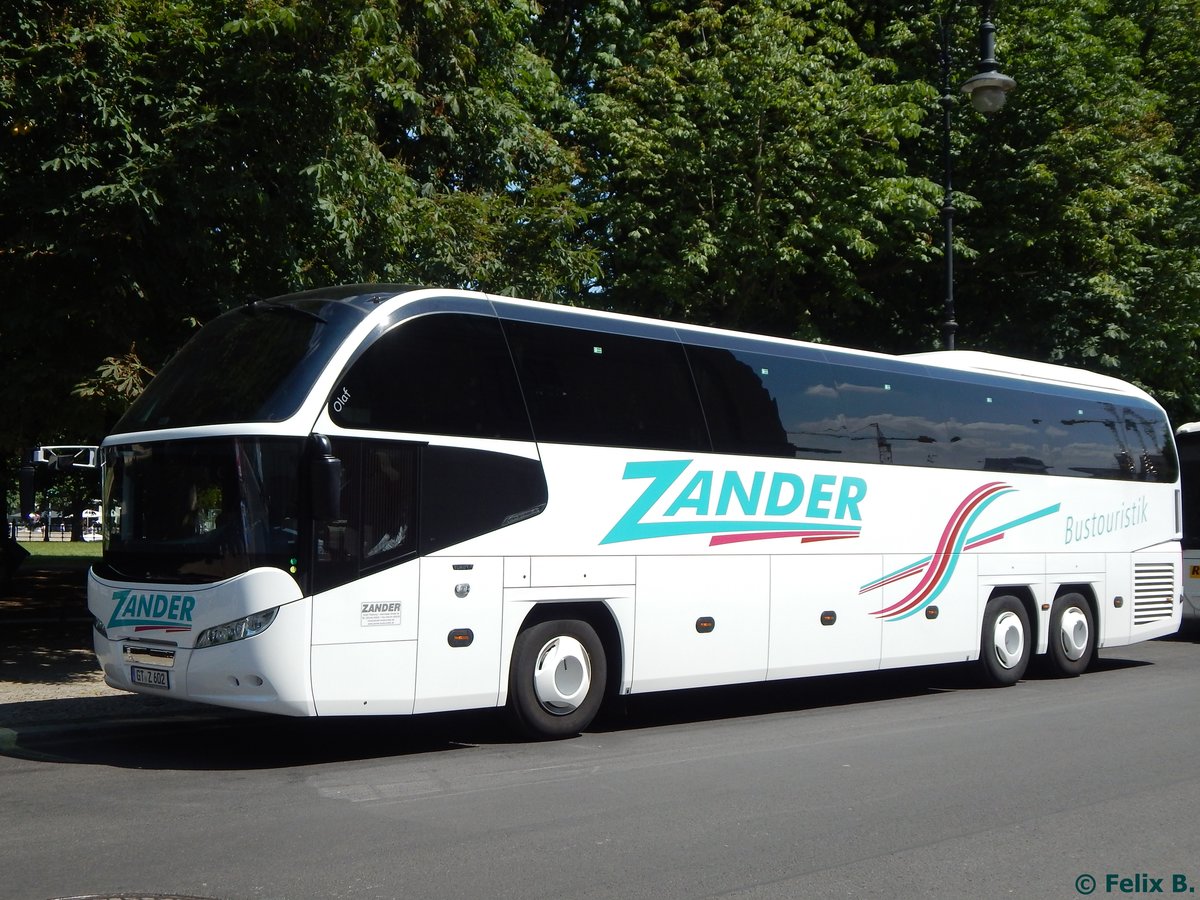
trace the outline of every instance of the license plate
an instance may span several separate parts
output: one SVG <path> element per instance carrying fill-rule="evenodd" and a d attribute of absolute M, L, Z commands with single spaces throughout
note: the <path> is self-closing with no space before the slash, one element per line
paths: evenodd
<path fill-rule="evenodd" d="M 159 689 L 170 690 L 169 672 L 161 669 L 155 669 L 133 666 L 131 670 L 131 681 L 135 684 Z"/>

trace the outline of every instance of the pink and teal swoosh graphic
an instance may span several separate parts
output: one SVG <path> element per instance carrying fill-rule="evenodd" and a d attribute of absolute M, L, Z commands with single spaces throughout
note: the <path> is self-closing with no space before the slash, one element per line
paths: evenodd
<path fill-rule="evenodd" d="M 1054 504 L 984 532 L 971 534 L 977 519 L 999 497 L 1016 490 L 1003 482 L 990 482 L 977 488 L 964 498 L 946 523 L 934 553 L 862 586 L 859 593 L 864 594 L 923 572 L 919 582 L 900 600 L 870 614 L 888 621 L 899 621 L 917 613 L 929 606 L 944 590 L 951 580 L 963 552 L 1004 538 L 1011 529 L 1059 511 L 1060 505 Z"/>

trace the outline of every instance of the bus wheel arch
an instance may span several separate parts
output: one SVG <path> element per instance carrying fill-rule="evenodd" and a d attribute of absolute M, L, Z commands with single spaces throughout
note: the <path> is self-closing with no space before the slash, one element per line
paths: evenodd
<path fill-rule="evenodd" d="M 993 686 L 1007 686 L 1017 683 L 1024 676 L 1035 645 L 1035 636 L 1031 623 L 1034 619 L 1030 615 L 1027 600 L 1014 593 L 997 591 L 987 602 L 982 622 L 979 661 L 979 671 L 983 682 Z"/>
<path fill-rule="evenodd" d="M 1051 609 L 1048 626 L 1046 658 L 1053 674 L 1062 677 L 1074 677 L 1083 673 L 1092 663 L 1096 657 L 1098 649 L 1098 636 L 1095 600 L 1090 591 L 1073 586 L 1063 586 L 1059 590 Z"/>
<path fill-rule="evenodd" d="M 611 689 L 612 682 L 620 680 L 620 653 L 615 644 L 617 628 L 605 609 L 596 610 L 592 604 L 551 604 L 537 606 L 525 620 L 514 642 L 509 676 L 508 711 L 519 730 L 529 737 L 540 739 L 558 739 L 576 735 L 592 722 Z"/>

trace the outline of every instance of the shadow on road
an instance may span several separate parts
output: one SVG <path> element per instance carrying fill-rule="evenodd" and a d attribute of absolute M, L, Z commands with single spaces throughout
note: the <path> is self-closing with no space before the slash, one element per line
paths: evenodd
<path fill-rule="evenodd" d="M 120 695 L 0 705 L 0 756 L 50 762 L 162 770 L 245 770 L 292 767 L 447 750 L 470 744 L 503 742 L 508 738 L 495 713 L 383 718 L 309 719 L 262 715 L 137 695 Z M 19 706 L 20 722 L 9 722 L 10 714 Z"/>
<path fill-rule="evenodd" d="M 0 755 L 36 761 L 162 770 L 236 770 L 277 769 L 439 752 L 475 746 L 520 743 L 499 710 L 419 716 L 307 719 L 251 714 L 136 694 L 0 705 Z M 825 677 L 634 696 L 611 701 L 588 733 L 602 734 L 767 715 L 805 712 L 902 698 L 991 689 L 980 688 L 970 666 L 951 666 Z M 1151 663 L 1102 657 L 1088 677 Z M 1045 677 L 1034 672 L 1029 678 L 1035 682 Z"/>
<path fill-rule="evenodd" d="M 676 692 L 641 695 L 622 699 L 626 708 L 608 712 L 597 722 L 598 730 L 622 730 L 790 712 L 799 712 L 953 692 L 997 690 L 980 683 L 973 664 L 889 670 L 847 675 L 827 676 Z M 1147 662 L 1100 656 L 1088 674 L 1094 674 L 1151 664 Z M 1039 681 L 1053 678 L 1036 665 L 1031 667 L 1026 679 Z"/>
<path fill-rule="evenodd" d="M 224 770 L 284 768 L 443 751 L 472 746 L 521 743 L 499 710 L 392 718 L 299 719 L 258 715 L 180 702 L 163 697 L 121 694 L 0 704 L 0 756 L 48 762 L 169 770 Z M 594 735 L 775 714 L 796 713 L 895 699 L 980 689 L 971 666 L 945 666 L 793 680 L 614 698 L 588 732 Z M 93 677 L 96 670 L 83 587 L 89 559 L 45 560 L 38 568 L 28 567 L 9 583 L 0 597 L 0 679 L 18 683 L 71 685 Z M 1101 656 L 1093 675 L 1150 663 Z M 1045 678 L 1034 667 L 1030 680 Z"/>
<path fill-rule="evenodd" d="M 44 684 L 74 684 L 94 680 L 99 668 L 95 655 L 90 646 L 90 626 L 74 622 L 63 626 L 29 625 L 11 625 L 5 628 L 3 637 L 0 641 L 0 682 L 18 682 Z"/>

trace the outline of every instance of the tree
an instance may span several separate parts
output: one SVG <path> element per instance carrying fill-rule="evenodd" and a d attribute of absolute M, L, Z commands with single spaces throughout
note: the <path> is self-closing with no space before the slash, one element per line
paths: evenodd
<path fill-rule="evenodd" d="M 1020 86 L 1010 108 L 986 123 L 970 122 L 962 159 L 980 208 L 965 224 L 963 237 L 980 255 L 962 272 L 963 293 L 972 305 L 965 332 L 975 346 L 1104 371 L 1145 385 L 1179 414 L 1198 408 L 1196 339 L 1200 310 L 1200 279 L 1190 202 L 1197 184 L 1186 160 L 1191 154 L 1176 127 L 1179 112 L 1171 108 L 1162 74 L 1153 71 L 1159 44 L 1148 24 L 1179 34 L 1197 35 L 1195 4 L 1162 4 L 1149 16 L 1136 5 L 1092 0 L 1088 2 L 1005 3 L 1005 52 Z"/>
<path fill-rule="evenodd" d="M 952 15 L 956 85 L 974 68 L 977 4 L 899 0 L 523 0 L 16 0 L 0 7 L 0 276 L 7 289 L 0 350 L 8 397 L 2 447 L 98 439 L 146 372 L 156 369 L 199 323 L 244 300 L 334 282 L 381 280 L 472 287 L 898 352 L 936 348 L 943 300 L 940 231 L 941 169 L 936 16 Z M 997 8 L 1000 55 L 1019 88 L 1002 113 L 986 120 L 963 105 L 954 115 L 958 344 L 1115 372 L 1150 388 L 1179 417 L 1200 418 L 1196 345 L 1200 308 L 1197 33 L 1200 0 L 1008 0 Z"/>
<path fill-rule="evenodd" d="M 1105 371 L 1149 388 L 1178 420 L 1198 417 L 1196 341 L 1200 310 L 1200 267 L 1196 251 L 1196 129 L 1198 4 L 1193 0 L 1164 0 L 1149 5 L 1105 0 L 1012 0 L 996 5 L 997 47 L 1003 69 L 1019 83 L 1004 110 L 988 117 L 975 112 L 961 97 L 953 114 L 958 345 Z M 885 1 L 861 5 L 851 27 L 861 47 L 895 61 L 898 81 L 938 83 L 936 15 L 951 16 L 955 86 L 975 71 L 980 6 L 972 3 L 921 4 Z M 935 258 L 927 265 L 867 273 L 865 285 L 885 273 L 887 300 L 869 333 L 870 346 L 899 353 L 936 345 L 941 309 L 943 267 Z M 935 105 L 928 104 L 920 135 L 901 148 L 910 171 L 932 183 L 941 181 L 941 118 Z M 927 230 L 939 256 L 938 222 L 932 220 Z"/>
<path fill-rule="evenodd" d="M 808 337 L 849 335 L 886 300 L 863 286 L 863 269 L 909 264 L 929 256 L 924 224 L 935 211 L 936 186 L 911 174 L 899 151 L 904 140 L 915 136 L 931 87 L 893 81 L 890 61 L 864 53 L 848 30 L 849 7 L 838 2 L 744 0 L 734 3 L 651 4 L 638 47 L 602 73 L 583 116 L 589 163 L 586 189 L 596 211 L 591 232 L 603 251 L 602 273 L 594 299 L 611 307 L 772 333 Z"/>
<path fill-rule="evenodd" d="M 554 75 L 528 47 L 529 8 L 524 3 L 379 0 L 196 0 L 181 5 L 160 0 L 17 0 L 0 10 L 0 115 L 7 123 L 0 149 L 0 278 L 9 287 L 0 345 L 9 397 L 16 397 L 1 442 L 6 450 L 46 440 L 95 440 L 112 424 L 112 410 L 70 393 L 78 383 L 94 399 L 105 361 L 133 352 L 133 364 L 155 370 L 188 336 L 193 325 L 248 299 L 331 283 L 381 280 L 481 287 L 549 299 L 571 296 L 595 268 L 594 254 L 577 239 L 583 213 L 571 194 L 577 163 L 543 124 L 558 100 Z"/>

